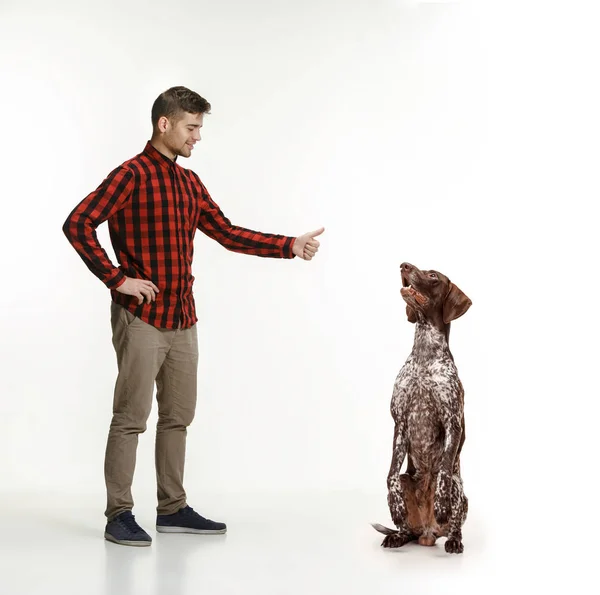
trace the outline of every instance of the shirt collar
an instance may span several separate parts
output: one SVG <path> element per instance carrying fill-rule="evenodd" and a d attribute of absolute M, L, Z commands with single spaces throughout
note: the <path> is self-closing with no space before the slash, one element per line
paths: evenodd
<path fill-rule="evenodd" d="M 176 155 L 175 160 L 171 160 L 160 152 L 148 141 L 145 147 L 143 152 L 154 162 L 158 165 L 164 168 L 169 169 L 174 169 L 176 165 L 177 156 Z"/>

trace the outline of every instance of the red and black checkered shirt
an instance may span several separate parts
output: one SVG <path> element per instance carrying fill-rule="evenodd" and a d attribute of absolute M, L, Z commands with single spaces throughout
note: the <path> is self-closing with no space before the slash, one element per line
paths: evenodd
<path fill-rule="evenodd" d="M 164 329 L 189 328 L 197 322 L 192 286 L 194 281 L 192 273 L 193 240 L 197 228 L 231 251 L 271 258 L 293 258 L 293 237 L 262 233 L 232 225 L 212 199 L 196 173 L 182 167 L 159 152 L 148 142 L 143 152 L 114 169 L 102 183 L 73 210 L 63 225 L 63 231 L 90 270 L 111 290 L 112 299 L 149 324 Z M 139 304 L 137 298 L 115 291 L 128 276 L 152 281 L 160 290 L 154 302 Z M 120 266 L 115 268 L 99 243 L 95 230 L 103 221 L 108 221 L 111 242 Z"/>

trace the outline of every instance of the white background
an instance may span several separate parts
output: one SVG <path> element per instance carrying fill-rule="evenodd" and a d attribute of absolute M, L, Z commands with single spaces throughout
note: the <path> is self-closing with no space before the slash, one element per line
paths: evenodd
<path fill-rule="evenodd" d="M 243 494 L 373 494 L 384 511 L 393 426 L 388 407 L 394 378 L 410 351 L 414 328 L 405 319 L 398 268 L 402 260 L 446 273 L 474 302 L 469 312 L 452 325 L 451 346 L 466 393 L 467 440 L 462 455 L 463 477 L 472 512 L 471 529 L 510 552 L 540 550 L 563 557 L 534 580 L 573 568 L 567 543 L 588 544 L 593 534 L 594 487 L 598 336 L 596 238 L 591 206 L 598 196 L 598 159 L 597 16 L 586 3 L 428 3 L 376 0 L 157 2 L 31 2 L 0 1 L 2 217 L 1 367 L 0 488 L 6 498 L 25 494 L 86 495 L 95 500 L 99 525 L 104 507 L 103 453 L 110 419 L 116 364 L 110 336 L 108 291 L 85 267 L 60 230 L 67 215 L 113 168 L 142 150 L 151 133 L 150 108 L 157 95 L 172 85 L 186 85 L 213 104 L 193 156 L 181 164 L 195 170 L 233 224 L 293 236 L 325 225 L 320 252 L 312 262 L 263 259 L 231 253 L 198 232 L 194 267 L 200 354 L 198 409 L 188 435 L 186 485 L 191 504 Z M 154 411 L 139 445 L 134 490 L 137 507 L 155 507 L 153 457 Z M 102 226 L 98 237 L 112 256 L 107 228 Z"/>

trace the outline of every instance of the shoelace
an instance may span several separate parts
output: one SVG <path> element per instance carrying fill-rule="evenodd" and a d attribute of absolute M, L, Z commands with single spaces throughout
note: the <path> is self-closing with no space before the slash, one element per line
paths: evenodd
<path fill-rule="evenodd" d="M 134 515 L 128 515 L 120 519 L 119 519 L 122 525 L 124 525 L 127 529 L 133 533 L 137 533 L 142 531 L 141 527 L 136 523 Z"/>
<path fill-rule="evenodd" d="M 189 506 L 186 506 L 182 511 L 185 515 L 197 517 L 201 520 L 203 521 L 207 521 L 209 520 L 204 517 L 203 517 L 193 510 L 193 508 Z"/>

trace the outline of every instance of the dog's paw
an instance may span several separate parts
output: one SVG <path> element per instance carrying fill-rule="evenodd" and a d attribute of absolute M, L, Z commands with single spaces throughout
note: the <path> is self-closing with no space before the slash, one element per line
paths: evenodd
<path fill-rule="evenodd" d="M 459 539 L 453 538 L 449 538 L 445 543 L 445 551 L 448 553 L 460 554 L 464 552 L 464 547 L 462 543 Z"/>
<path fill-rule="evenodd" d="M 385 537 L 381 545 L 382 547 L 387 548 L 397 548 L 401 547 L 410 541 L 410 536 L 404 533 L 396 532 Z"/>

